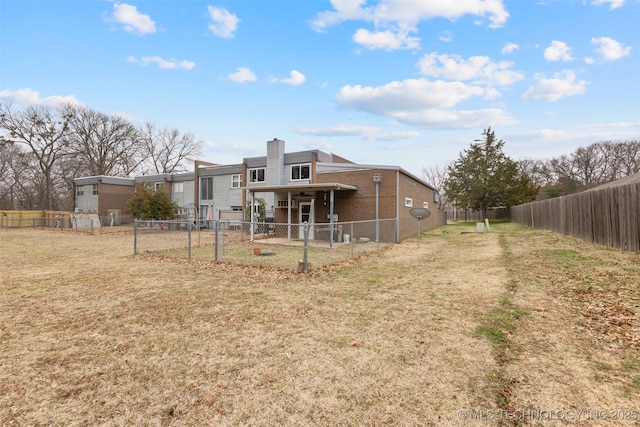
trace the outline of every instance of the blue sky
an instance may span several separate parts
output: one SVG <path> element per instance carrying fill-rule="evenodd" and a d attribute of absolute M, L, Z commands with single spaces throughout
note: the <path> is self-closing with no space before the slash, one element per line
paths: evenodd
<path fill-rule="evenodd" d="M 159 1 L 1 0 L 0 5 L 0 97 L 16 106 L 32 104 L 54 105 L 61 101 L 79 102 L 104 113 L 124 115 L 137 125 L 146 121 L 188 132 L 204 142 L 203 160 L 224 164 L 241 162 L 243 157 L 266 155 L 266 142 L 276 137 L 285 140 L 287 152 L 318 148 L 364 164 L 398 165 L 420 177 L 422 168 L 451 162 L 490 126 L 505 143 L 505 151 L 513 158 L 547 159 L 598 141 L 640 139 L 640 0 L 439 0 L 309 0 Z"/>

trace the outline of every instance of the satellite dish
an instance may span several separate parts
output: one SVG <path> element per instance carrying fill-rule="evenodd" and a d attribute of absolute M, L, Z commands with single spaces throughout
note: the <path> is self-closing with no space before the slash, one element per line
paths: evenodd
<path fill-rule="evenodd" d="M 420 224 L 421 220 L 424 219 L 428 218 L 430 215 L 430 211 L 424 208 L 414 208 L 410 209 L 410 215 L 418 220 L 418 233 L 417 237 L 418 241 L 418 249 L 420 246 L 420 233 L 421 235 Z"/>
<path fill-rule="evenodd" d="M 422 208 L 411 208 L 410 211 L 411 216 L 419 220 L 428 218 L 430 216 L 430 212 L 428 209 Z"/>

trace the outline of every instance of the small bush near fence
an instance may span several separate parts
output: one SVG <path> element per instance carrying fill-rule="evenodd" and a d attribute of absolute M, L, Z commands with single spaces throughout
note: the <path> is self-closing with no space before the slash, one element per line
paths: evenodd
<path fill-rule="evenodd" d="M 299 262 L 305 260 L 305 249 L 309 271 L 382 249 L 395 241 L 395 220 L 380 220 L 376 228 L 376 221 L 367 221 L 347 223 L 335 223 L 333 229 L 333 240 L 328 239 L 332 231 L 329 224 L 314 224 L 309 226 L 308 237 L 306 248 L 304 238 L 304 225 L 290 224 L 207 221 L 201 223 L 184 221 L 136 221 L 134 225 L 134 253 L 150 253 L 163 256 L 196 259 L 205 259 L 289 270 L 299 271 L 303 268 Z M 379 241 L 375 239 L 377 233 Z"/>

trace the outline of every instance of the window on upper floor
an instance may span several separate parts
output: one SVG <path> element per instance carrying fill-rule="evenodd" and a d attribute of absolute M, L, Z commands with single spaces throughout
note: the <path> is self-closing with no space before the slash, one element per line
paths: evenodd
<path fill-rule="evenodd" d="M 92 194 L 94 195 L 98 195 L 98 188 L 99 188 L 98 184 L 93 184 L 92 187 Z"/>
<path fill-rule="evenodd" d="M 84 194 L 84 187 L 82 186 L 77 186 L 76 189 L 76 196 L 83 196 Z"/>
<path fill-rule="evenodd" d="M 182 182 L 174 182 L 172 185 L 173 194 L 174 193 L 183 193 L 184 191 L 184 183 Z"/>
<path fill-rule="evenodd" d="M 265 180 L 265 168 L 257 168 L 253 169 L 249 169 L 249 182 L 253 183 L 258 182 L 264 182 Z"/>
<path fill-rule="evenodd" d="M 413 199 L 411 198 L 405 198 L 405 207 L 413 207 Z"/>
<path fill-rule="evenodd" d="M 203 177 L 200 181 L 200 200 L 213 200 L 213 177 Z"/>
<path fill-rule="evenodd" d="M 231 187 L 234 188 L 241 188 L 242 186 L 242 175 L 240 174 L 233 174 L 231 178 Z"/>
<path fill-rule="evenodd" d="M 291 169 L 290 180 L 306 180 L 310 179 L 310 168 L 311 168 L 309 164 L 303 164 L 299 165 L 292 165 Z"/>
<path fill-rule="evenodd" d="M 424 209 L 428 209 L 429 207 L 429 202 L 425 201 L 424 203 L 423 201 L 423 207 Z"/>
<path fill-rule="evenodd" d="M 164 182 L 155 182 L 154 185 L 154 191 L 163 191 L 164 187 Z"/>

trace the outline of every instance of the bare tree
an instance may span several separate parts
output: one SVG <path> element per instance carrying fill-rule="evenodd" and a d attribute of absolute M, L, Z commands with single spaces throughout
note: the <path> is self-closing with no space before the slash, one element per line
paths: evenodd
<path fill-rule="evenodd" d="M 601 183 L 604 175 L 603 166 L 604 159 L 599 148 L 598 144 L 592 144 L 586 147 L 580 147 L 572 154 L 571 159 L 578 179 L 584 186 L 592 186 Z"/>
<path fill-rule="evenodd" d="M 450 163 L 448 163 L 443 166 L 437 164 L 427 167 L 423 167 L 422 172 L 423 180 L 432 187 L 438 191 L 439 195 L 438 210 L 444 210 L 448 203 L 448 199 L 444 188 L 444 184 L 449 174 L 447 174 Z"/>
<path fill-rule="evenodd" d="M 180 172 L 187 170 L 183 162 L 189 160 L 194 160 L 200 154 L 202 146 L 202 141 L 196 140 L 193 134 L 189 133 L 182 134 L 176 129 L 162 128 L 164 129 L 157 129 L 155 123 L 147 122 L 140 130 L 141 138 L 145 160 L 142 166 L 144 174 L 160 174 Z"/>
<path fill-rule="evenodd" d="M 12 140 L 27 147 L 36 159 L 36 164 L 42 175 L 42 200 L 38 207 L 51 210 L 58 208 L 55 190 L 56 186 L 54 170 L 59 160 L 63 157 L 68 146 L 68 133 L 70 117 L 57 110 L 48 109 L 41 106 L 30 106 L 18 111 L 14 111 L 11 105 L 0 103 L 0 129 L 4 129 Z"/>
<path fill-rule="evenodd" d="M 120 116 L 101 113 L 84 106 L 69 104 L 63 107 L 64 114 L 70 117 L 69 141 L 68 154 L 77 165 L 77 172 L 86 175 L 95 176 L 100 175 L 125 176 L 138 165 L 140 147 L 137 129 L 126 119 Z"/>
<path fill-rule="evenodd" d="M 621 158 L 620 173 L 621 177 L 632 175 L 636 173 L 640 172 L 640 141 L 637 140 L 633 141 L 626 141 L 620 144 L 622 148 L 620 153 Z"/>

